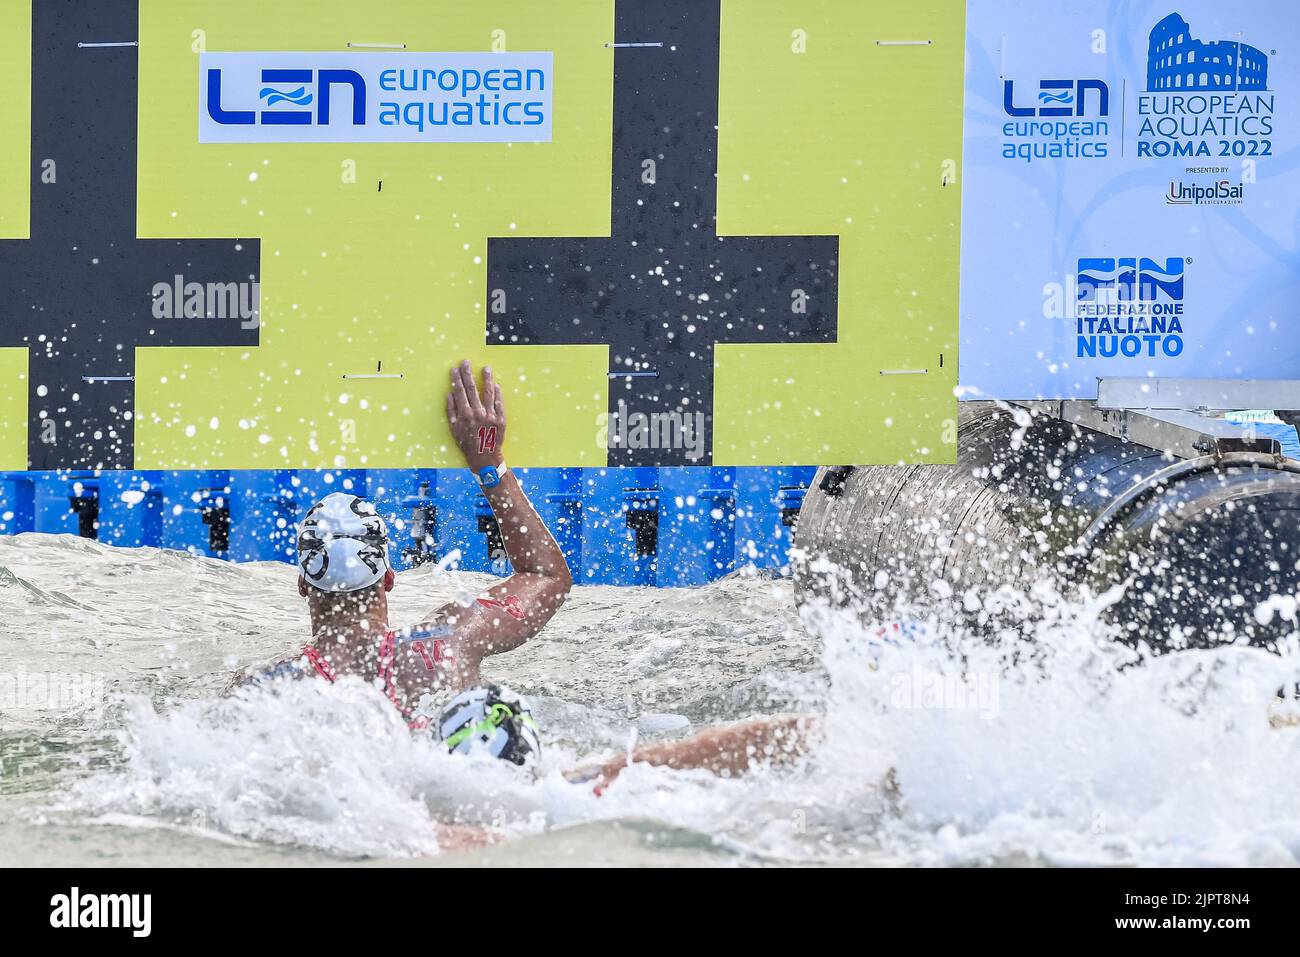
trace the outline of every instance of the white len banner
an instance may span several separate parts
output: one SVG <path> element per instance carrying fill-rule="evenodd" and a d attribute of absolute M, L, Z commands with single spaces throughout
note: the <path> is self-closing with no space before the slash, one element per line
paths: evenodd
<path fill-rule="evenodd" d="M 1113 0 L 969 0 L 967 23 L 962 239 L 960 382 L 969 392 L 1010 399 L 1095 397 L 1099 376 L 1148 376 L 1300 379 L 1300 77 L 1300 17 L 1292 0 Z"/>
<path fill-rule="evenodd" d="M 204 52 L 200 58 L 198 139 L 201 143 L 478 142 L 550 142 L 552 125 L 553 54 L 549 52 Z"/>

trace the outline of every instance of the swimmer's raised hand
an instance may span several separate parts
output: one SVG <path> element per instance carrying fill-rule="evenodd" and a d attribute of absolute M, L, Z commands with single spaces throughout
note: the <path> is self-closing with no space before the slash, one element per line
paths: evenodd
<path fill-rule="evenodd" d="M 471 470 L 478 476 L 481 495 L 486 499 L 497 521 L 507 559 L 515 574 L 493 586 L 467 609 L 455 601 L 434 611 L 428 622 L 454 621 L 454 649 L 461 688 L 479 682 L 478 665 L 483 657 L 512 650 L 537 633 L 557 611 L 572 587 L 572 578 L 561 550 L 526 496 L 515 474 L 504 463 L 502 451 L 506 421 L 501 389 L 494 381 L 490 368 L 484 367 L 481 393 L 468 359 L 451 371 L 451 389 L 447 398 L 447 413 L 451 431 Z"/>
<path fill-rule="evenodd" d="M 495 383 L 490 367 L 483 367 L 483 382 L 481 396 L 470 361 L 465 360 L 451 370 L 451 389 L 447 397 L 447 414 L 452 434 L 468 465 L 476 473 L 487 467 L 499 467 L 503 461 L 502 449 L 506 423 L 502 393 L 499 385 Z"/>

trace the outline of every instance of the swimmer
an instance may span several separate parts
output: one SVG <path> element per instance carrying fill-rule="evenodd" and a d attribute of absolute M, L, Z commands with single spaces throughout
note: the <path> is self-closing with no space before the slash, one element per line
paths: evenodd
<path fill-rule="evenodd" d="M 602 762 L 585 765 L 562 772 L 565 779 L 574 784 L 589 785 L 599 797 L 630 764 L 644 764 L 678 770 L 705 770 L 724 778 L 737 777 L 757 769 L 787 766 L 807 756 L 822 735 L 822 720 L 818 715 L 796 713 L 762 716 L 704 729 L 684 739 L 647 744 Z M 539 731 L 525 700 L 507 689 L 491 685 L 463 694 L 445 710 L 436 731 L 454 753 L 486 753 L 526 765 L 540 754 Z M 931 646 L 938 640 L 931 626 L 922 620 L 902 619 L 883 623 L 867 631 L 863 645 L 867 666 L 874 670 L 888 650 L 913 645 Z M 891 771 L 884 781 L 886 789 L 896 792 L 897 784 Z"/>
<path fill-rule="evenodd" d="M 778 767 L 791 764 L 808 753 L 819 731 L 819 718 L 803 713 L 759 717 L 709 728 L 683 739 L 646 745 L 602 763 L 588 765 L 562 772 L 565 779 L 574 784 L 590 784 L 597 797 L 631 764 L 639 763 L 679 770 L 706 770 L 720 777 L 736 777 L 761 767 Z M 488 684 L 462 692 L 447 704 L 433 730 L 434 736 L 453 754 L 490 756 L 519 765 L 533 765 L 541 754 L 539 729 L 526 699 L 502 685 Z"/>
<path fill-rule="evenodd" d="M 431 694 L 460 692 L 479 684 L 480 663 L 488 656 L 513 650 L 538 633 L 564 603 L 573 582 L 562 552 L 505 463 L 502 451 L 507 426 L 502 393 L 488 366 L 483 369 L 481 394 L 468 360 L 452 370 L 446 409 L 451 431 L 495 515 L 513 575 L 467 606 L 452 602 L 434 610 L 418 623 L 396 630 L 390 628 L 387 595 L 396 584 L 389 561 L 387 527 L 372 504 L 357 496 L 338 492 L 327 495 L 308 512 L 297 533 L 298 592 L 307 602 L 313 636 L 303 650 L 237 676 L 226 691 L 274 680 L 319 677 L 332 683 L 345 674 L 381 682 L 384 692 L 412 728 L 427 728 L 431 718 L 419 711 L 421 699 Z"/>
<path fill-rule="evenodd" d="M 783 714 L 758 717 L 704 729 L 685 739 L 648 744 L 603 762 L 586 765 L 563 772 L 563 776 L 572 783 L 590 785 L 598 797 L 631 764 L 641 763 L 677 770 L 706 770 L 720 777 L 737 777 L 757 769 L 787 766 L 805 757 L 816 745 L 822 733 L 822 718 L 811 714 Z M 922 620 L 901 619 L 883 623 L 867 631 L 863 645 L 868 667 L 875 669 L 888 650 L 911 645 L 933 645 L 938 639 L 932 627 Z M 897 785 L 891 770 L 884 781 L 887 790 L 896 791 Z"/>
<path fill-rule="evenodd" d="M 649 744 L 603 763 L 585 766 L 565 772 L 564 777 L 572 783 L 590 784 L 598 797 L 631 764 L 641 763 L 678 770 L 707 770 L 720 777 L 738 777 L 760 767 L 779 767 L 793 763 L 807 754 L 818 731 L 819 719 L 813 715 L 792 714 L 760 717 L 705 729 L 685 739 Z"/>
<path fill-rule="evenodd" d="M 702 769 L 723 777 L 739 776 L 761 767 L 778 767 L 793 763 L 807 755 L 815 745 L 821 732 L 821 718 L 808 714 L 787 714 L 759 717 L 705 729 L 685 739 L 646 745 L 602 763 L 583 766 L 564 773 L 565 778 L 574 783 L 592 784 L 594 792 L 599 796 L 630 764 L 641 763 L 679 770 Z M 913 619 L 887 621 L 867 631 L 864 647 L 870 668 L 875 669 L 888 650 L 916 644 L 931 645 L 937 641 L 936 634 L 926 622 Z M 886 779 L 886 787 L 896 788 L 892 771 Z"/>

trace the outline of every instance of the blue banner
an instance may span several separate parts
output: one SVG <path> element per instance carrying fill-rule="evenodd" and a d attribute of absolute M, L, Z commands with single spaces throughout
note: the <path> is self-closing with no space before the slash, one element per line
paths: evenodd
<path fill-rule="evenodd" d="M 1300 12 L 1290 0 L 1160 0 L 1153 2 L 969 0 L 965 102 L 960 382 L 970 393 L 1006 398 L 1094 398 L 1098 376 L 1197 376 L 1300 379 L 1300 201 L 1300 77 Z"/>

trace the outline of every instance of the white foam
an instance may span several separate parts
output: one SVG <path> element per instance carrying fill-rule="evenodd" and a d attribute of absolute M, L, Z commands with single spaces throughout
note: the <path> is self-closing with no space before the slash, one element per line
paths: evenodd
<path fill-rule="evenodd" d="M 491 662 L 489 674 L 531 697 L 544 730 L 544 766 L 537 776 L 504 763 L 451 756 L 406 728 L 379 691 L 361 682 L 301 682 L 279 692 L 213 699 L 232 657 L 243 664 L 294 648 L 306 629 L 290 566 L 237 566 L 149 549 L 117 549 L 47 535 L 0 540 L 0 610 L 8 623 L 0 647 L 12 668 L 94 672 L 126 694 L 92 716 L 41 711 L 6 720 L 5 731 L 61 741 L 63 749 L 12 752 L 0 772 L 25 788 L 0 806 L 0 826 L 19 808 L 24 846 L 37 855 L 45 840 L 68 840 L 67 859 L 80 860 L 104 833 L 77 830 L 89 822 L 131 831 L 146 827 L 260 847 L 304 847 L 344 856 L 401 857 L 438 854 L 437 825 L 460 822 L 538 838 L 518 845 L 522 861 L 556 830 L 612 820 L 640 820 L 649 863 L 667 846 L 755 859 L 944 864 L 1035 859 L 1051 863 L 1293 864 L 1300 863 L 1300 728 L 1269 726 L 1272 693 L 1297 677 L 1299 638 L 1281 656 L 1236 646 L 1149 659 L 1117 642 L 1100 617 L 1109 596 L 1078 604 L 1045 591 L 961 596 L 972 616 L 993 606 L 1019 623 L 993 642 L 937 621 L 881 633 L 847 614 L 810 613 L 807 636 L 792 628 L 790 583 L 732 580 L 692 590 L 580 588 L 541 638 Z M 824 710 L 826 736 L 800 766 L 736 780 L 636 765 L 599 797 L 561 778 L 561 769 L 622 750 L 632 727 L 662 736 L 775 708 Z M 410 620 L 460 591 L 478 593 L 486 579 L 422 570 L 400 576 L 397 620 Z M 1290 619 L 1294 596 L 1274 596 L 1257 612 Z"/>
<path fill-rule="evenodd" d="M 858 625 L 846 616 L 820 615 L 832 688 L 823 761 L 876 774 L 886 765 L 894 769 L 903 809 L 878 832 L 884 846 L 914 863 L 954 864 L 1028 857 L 1059 864 L 1132 863 L 1150 865 L 1294 864 L 1300 861 L 1300 744 L 1296 729 L 1271 728 L 1269 714 L 1274 693 L 1300 674 L 1294 646 L 1285 656 L 1237 646 L 1151 658 L 1116 643 L 1098 616 L 1107 599 L 1079 605 L 1039 594 L 1023 635 L 1005 635 L 996 643 L 939 629 L 938 643 L 890 649 L 874 671 Z M 943 692 L 953 680 L 995 688 L 996 694 L 955 699 Z M 916 694 L 918 674 L 938 692 L 928 699 Z"/>

